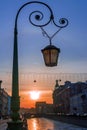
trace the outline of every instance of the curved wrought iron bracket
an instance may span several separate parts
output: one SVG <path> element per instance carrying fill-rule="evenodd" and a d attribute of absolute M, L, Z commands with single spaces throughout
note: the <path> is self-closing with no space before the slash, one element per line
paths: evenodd
<path fill-rule="evenodd" d="M 30 1 L 32 2 L 28 2 L 21 6 L 17 13 L 15 20 L 15 28 L 17 28 L 17 21 L 20 11 L 26 6 L 32 4 L 39 4 L 43 5 L 48 8 L 48 9 L 50 12 L 50 18 L 47 23 L 46 23 L 42 25 L 37 25 L 32 22 L 30 18 L 31 18 L 31 15 L 37 12 L 39 12 L 42 16 L 43 14 L 43 13 L 39 11 L 34 11 L 30 14 L 29 19 L 29 20 L 32 25 L 40 27 L 41 26 L 45 26 L 50 23 L 50 22 L 52 19 L 53 13 L 50 7 L 46 4 L 42 2 L 36 1 Z M 41 19 L 40 15 L 37 15 L 35 16 L 36 20 L 41 20 L 40 17 Z"/>
<path fill-rule="evenodd" d="M 52 9 L 50 8 L 51 7 L 46 4 L 42 2 L 36 1 L 30 1 L 32 2 L 28 2 L 21 6 L 16 15 L 15 22 L 15 32 L 17 35 L 17 21 L 20 11 L 26 6 L 32 4 L 38 4 L 43 5 L 49 10 L 50 14 L 49 18 L 47 22 L 43 24 L 37 24 L 32 21 L 32 15 L 36 16 L 34 17 L 35 19 L 36 20 L 40 22 L 41 21 L 44 19 L 44 15 L 43 12 L 37 10 L 30 13 L 29 18 L 30 23 L 35 26 L 38 27 L 42 28 L 41 29 L 51 41 L 52 39 L 60 30 L 68 25 L 68 20 L 65 18 L 61 18 L 59 21 L 59 25 L 55 23 L 57 22 L 54 21 L 54 17 Z M 50 37 L 43 28 L 44 27 L 50 23 L 51 21 L 55 26 L 59 28 L 54 34 Z"/>
<path fill-rule="evenodd" d="M 49 39 L 50 43 L 50 46 L 52 44 L 52 40 L 57 33 L 61 30 L 61 28 L 57 28 L 59 29 L 51 36 L 50 37 L 46 31 L 45 31 L 43 27 L 40 27 L 42 31 L 43 36 L 45 36 Z"/>

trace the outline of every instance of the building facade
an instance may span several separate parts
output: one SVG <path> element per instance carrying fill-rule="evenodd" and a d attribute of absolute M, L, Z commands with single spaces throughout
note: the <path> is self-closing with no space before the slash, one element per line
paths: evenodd
<path fill-rule="evenodd" d="M 46 112 L 46 102 L 36 102 L 35 106 L 36 108 L 36 113 L 41 114 L 47 113 Z"/>
<path fill-rule="evenodd" d="M 68 82 L 65 82 L 65 85 L 60 85 L 58 84 L 58 80 L 56 80 L 56 83 L 55 88 L 53 92 L 53 100 L 54 112 L 56 113 L 60 113 L 65 114 L 69 112 L 70 110 L 70 99 L 69 101 L 70 97 L 70 85 L 69 87 L 70 83 L 71 82 L 66 81 Z"/>
<path fill-rule="evenodd" d="M 71 83 L 70 81 L 66 81 L 64 85 L 60 85 L 58 84 L 58 80 L 56 80 L 56 83 L 55 88 L 53 92 L 53 101 L 54 111 L 55 113 L 64 114 L 76 114 L 83 115 L 87 113 L 87 82 L 81 82 Z"/>
<path fill-rule="evenodd" d="M 70 103 L 70 112 L 76 114 L 77 112 L 78 116 L 79 114 L 82 115 L 83 115 L 87 113 L 87 83 L 85 82 L 79 82 L 72 84 L 71 90 Z"/>
<path fill-rule="evenodd" d="M 36 107 L 35 107 L 37 115 L 38 114 L 42 114 L 53 113 L 53 104 L 48 104 L 44 101 L 45 102 L 36 102 L 36 106 L 35 104 Z"/>
<path fill-rule="evenodd" d="M 5 88 L 1 88 L 1 85 L 2 81 L 0 81 L 0 117 L 4 116 L 2 117 L 9 115 L 10 115 L 11 110 L 10 112 L 11 108 L 10 110 L 11 106 L 10 108 L 11 104 L 11 98 L 8 94 L 4 89 Z"/>

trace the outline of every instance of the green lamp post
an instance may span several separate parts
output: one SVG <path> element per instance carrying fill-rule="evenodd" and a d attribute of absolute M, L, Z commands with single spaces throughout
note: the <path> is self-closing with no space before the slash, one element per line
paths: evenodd
<path fill-rule="evenodd" d="M 19 80 L 18 63 L 18 43 L 17 39 L 18 34 L 17 25 L 17 21 L 20 13 L 22 9 L 28 5 L 35 4 L 39 4 L 44 6 L 48 9 L 49 13 L 49 18 L 46 23 L 42 24 L 37 24 L 32 21 L 32 15 L 34 15 L 35 20 L 39 21 L 40 22 L 43 18 L 44 16 L 42 12 L 40 11 L 33 11 L 29 16 L 29 22 L 33 25 L 37 27 L 40 27 L 41 29 L 46 35 L 49 39 L 51 42 L 52 40 L 52 39 L 60 30 L 61 29 L 67 26 L 68 24 L 68 20 L 64 18 L 61 18 L 59 22 L 60 24 L 61 25 L 57 25 L 54 20 L 54 16 L 52 11 L 50 7 L 46 4 L 42 2 L 36 1 L 30 1 L 32 2 L 28 2 L 21 6 L 16 15 L 15 21 L 14 34 L 14 46 L 13 59 L 13 63 L 12 80 L 12 89 L 11 106 L 11 113 L 12 111 L 11 117 L 12 121 L 8 122 L 8 128 L 6 129 L 11 130 L 23 130 L 23 123 L 20 119 L 19 111 L 20 109 L 20 105 L 19 88 Z M 45 61 L 45 65 L 48 66 L 53 67 L 51 66 L 56 66 L 57 64 L 57 59 L 60 52 L 60 49 L 50 44 L 50 45 L 46 47 L 43 49 L 42 50 L 43 56 Z M 55 26 L 59 28 L 57 32 L 52 36 L 50 37 L 46 32 L 43 27 L 47 26 L 51 21 Z"/>

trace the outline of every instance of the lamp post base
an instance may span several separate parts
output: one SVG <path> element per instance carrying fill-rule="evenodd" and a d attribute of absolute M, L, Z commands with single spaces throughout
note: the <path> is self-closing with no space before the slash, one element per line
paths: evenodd
<path fill-rule="evenodd" d="M 22 121 L 18 121 L 14 122 L 15 121 L 11 121 L 6 123 L 8 124 L 7 130 L 24 130 L 23 126 L 23 122 Z"/>

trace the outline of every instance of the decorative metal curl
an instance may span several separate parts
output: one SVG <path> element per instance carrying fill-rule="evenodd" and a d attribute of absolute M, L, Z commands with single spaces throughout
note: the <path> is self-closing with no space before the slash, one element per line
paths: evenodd
<path fill-rule="evenodd" d="M 33 11 L 29 16 L 29 20 L 32 25 L 39 27 L 45 26 L 50 23 L 50 20 L 49 20 L 44 24 L 37 24 L 32 21 L 32 17 L 34 14 L 34 19 L 38 21 L 42 21 L 44 17 L 43 13 L 39 11 Z"/>
<path fill-rule="evenodd" d="M 26 3 L 20 7 L 20 8 L 17 13 L 15 20 L 15 28 L 17 31 L 17 21 L 20 11 L 26 6 L 32 4 L 38 4 L 43 5 L 48 8 L 48 9 L 50 13 L 50 17 L 49 21 L 45 24 L 41 25 L 34 24 L 31 20 L 31 15 L 32 15 L 37 12 L 40 14 L 40 15 L 36 15 L 36 19 L 38 20 L 42 20 L 40 18 L 40 16 L 41 14 L 43 18 L 43 13 L 39 11 L 35 11 L 30 14 L 29 19 L 32 25 L 33 24 L 35 26 L 41 27 L 39 26 L 45 26 L 50 23 L 50 22 L 52 19 L 53 13 L 50 7 L 46 4 L 42 2 L 36 1 L 32 1 L 27 3 Z"/>
<path fill-rule="evenodd" d="M 31 24 L 38 27 L 42 27 L 48 25 L 50 23 L 51 19 L 47 19 L 49 20 L 43 24 L 37 24 L 32 21 L 32 17 L 34 14 L 34 19 L 38 21 L 42 21 L 44 17 L 44 14 L 40 11 L 33 11 L 29 16 L 29 20 Z"/>
<path fill-rule="evenodd" d="M 68 20 L 65 18 L 61 18 L 59 21 L 60 25 L 56 24 L 53 18 L 53 21 L 54 25 L 60 28 L 63 28 L 67 26 L 68 24 Z"/>
<path fill-rule="evenodd" d="M 48 21 L 46 23 L 39 25 L 41 24 L 35 24 L 31 19 L 32 15 L 34 15 L 36 13 L 38 13 L 38 15 L 35 15 L 35 18 L 37 21 L 41 21 L 44 17 L 43 13 L 39 11 L 34 11 L 30 14 L 29 19 L 30 23 L 35 26 L 39 27 L 43 27 L 47 25 L 52 21 L 54 24 L 56 26 L 60 28 L 63 28 L 67 26 L 68 24 L 68 20 L 65 18 L 61 18 L 59 21 L 60 25 L 57 25 L 55 21 L 54 22 L 54 17 L 52 9 L 46 4 L 42 2 L 36 1 L 32 1 L 27 3 L 26 3 L 23 5 L 21 7 L 18 11 L 16 16 L 15 23 L 15 29 L 17 32 L 17 21 L 20 11 L 26 6 L 32 4 L 38 4 L 43 5 L 48 8 L 49 12 L 50 12 L 50 16 Z"/>

